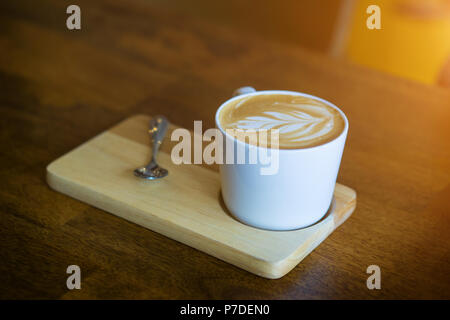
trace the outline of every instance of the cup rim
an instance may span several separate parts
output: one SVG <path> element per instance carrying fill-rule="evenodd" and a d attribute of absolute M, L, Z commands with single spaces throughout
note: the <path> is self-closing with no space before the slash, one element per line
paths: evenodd
<path fill-rule="evenodd" d="M 265 149 L 278 150 L 278 152 L 304 152 L 312 150 L 320 149 L 325 147 L 339 139 L 343 136 L 347 134 L 349 125 L 348 120 L 345 114 L 342 110 L 332 103 L 322 98 L 309 94 L 295 91 L 283 90 L 263 90 L 239 95 L 231 98 L 222 103 L 217 110 L 215 116 L 215 121 L 216 127 L 220 130 L 222 134 L 230 138 L 235 141 L 239 144 L 243 144 L 248 146 Z M 233 101 L 247 97 L 259 95 L 263 95 L 264 94 L 276 94 L 293 95 L 302 96 L 317 100 L 322 102 L 333 108 L 338 111 L 343 119 L 345 124 L 344 128 L 340 134 L 333 139 L 323 144 L 315 146 L 300 148 L 288 149 L 276 148 L 278 149 L 258 146 L 256 145 L 251 145 L 238 139 L 233 136 L 229 135 L 221 126 L 219 122 L 219 114 L 222 109 L 227 105 Z"/>

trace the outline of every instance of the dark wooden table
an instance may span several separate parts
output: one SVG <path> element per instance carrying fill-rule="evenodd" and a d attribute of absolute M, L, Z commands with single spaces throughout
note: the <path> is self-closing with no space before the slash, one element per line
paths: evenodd
<path fill-rule="evenodd" d="M 300 299 L 307 298 L 450 298 L 450 91 L 425 86 L 358 67 L 292 46 L 278 44 L 228 28 L 180 14 L 148 1 L 76 1 L 82 10 L 82 30 L 73 32 L 65 29 L 66 9 L 70 1 L 1 1 L 0 6 L 0 118 L 1 126 L 0 179 L 0 268 L 1 298 L 147 298 L 151 299 L 228 298 Z M 203 120 L 205 127 L 212 127 L 214 110 L 237 87 L 250 84 L 258 89 L 286 89 L 311 93 L 332 101 L 342 108 L 349 118 L 350 130 L 338 181 L 357 190 L 358 204 L 353 216 L 283 279 L 267 281 L 198 251 L 49 189 L 45 181 L 45 168 L 48 163 L 121 120 L 136 113 L 165 114 L 174 123 L 192 129 L 194 120 Z M 66 288 L 66 267 L 72 264 L 80 265 L 82 274 L 82 289 L 70 291 Z M 366 268 L 373 263 L 381 268 L 381 290 L 368 290 Z"/>

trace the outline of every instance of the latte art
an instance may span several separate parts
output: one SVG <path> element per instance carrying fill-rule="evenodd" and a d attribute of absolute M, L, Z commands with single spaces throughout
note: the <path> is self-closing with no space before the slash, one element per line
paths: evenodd
<path fill-rule="evenodd" d="M 262 129 L 269 130 L 275 129 L 279 130 L 279 147 L 282 149 L 290 149 L 303 148 L 315 146 L 328 142 L 339 136 L 345 127 L 345 123 L 339 111 L 320 101 L 308 97 L 284 94 L 263 94 L 235 100 L 221 110 L 219 117 L 219 121 L 223 129 L 241 129 L 243 130 L 252 129 L 257 131 Z"/>

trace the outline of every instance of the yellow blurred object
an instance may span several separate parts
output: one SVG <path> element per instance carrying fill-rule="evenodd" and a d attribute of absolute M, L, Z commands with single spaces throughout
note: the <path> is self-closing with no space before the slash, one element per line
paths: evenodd
<path fill-rule="evenodd" d="M 436 84 L 442 76 L 442 71 L 450 56 L 450 0 L 355 0 L 354 5 L 353 18 L 350 28 L 350 32 L 344 52 L 344 56 L 354 62 L 425 83 Z M 381 8 L 381 30 L 371 30 L 367 28 L 366 21 L 370 14 L 366 13 L 367 6 L 375 4 Z"/>

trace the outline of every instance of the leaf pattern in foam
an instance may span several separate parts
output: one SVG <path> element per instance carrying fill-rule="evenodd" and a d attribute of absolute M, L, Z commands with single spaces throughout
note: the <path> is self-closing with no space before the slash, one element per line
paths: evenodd
<path fill-rule="evenodd" d="M 305 112 L 295 110 L 287 113 L 283 113 L 272 111 L 265 111 L 259 116 L 250 116 L 244 119 L 239 120 L 235 123 L 237 127 L 243 129 L 279 129 L 280 134 L 291 135 L 298 137 L 303 136 L 314 130 L 316 126 L 330 119 L 324 115 L 319 118 Z"/>

